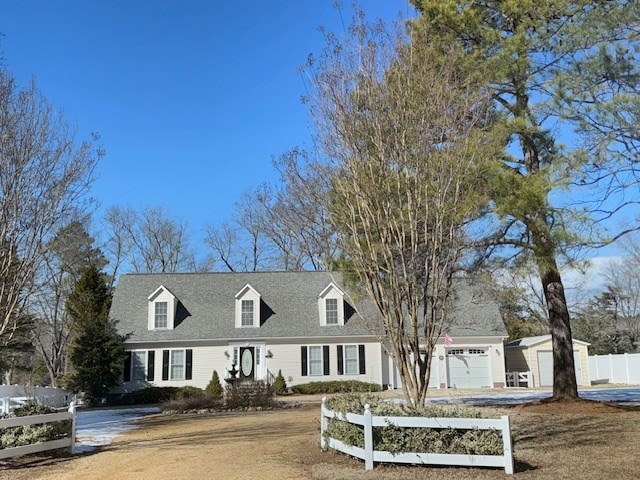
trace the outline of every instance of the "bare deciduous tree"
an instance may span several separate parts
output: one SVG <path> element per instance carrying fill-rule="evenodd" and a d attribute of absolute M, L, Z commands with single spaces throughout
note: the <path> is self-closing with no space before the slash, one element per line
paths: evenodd
<path fill-rule="evenodd" d="M 413 50 L 401 32 L 390 32 L 381 24 L 368 24 L 358 15 L 346 39 L 329 36 L 323 56 L 309 64 L 311 82 L 315 90 L 309 101 L 324 150 L 335 168 L 330 195 L 331 219 L 339 234 L 339 248 L 345 259 L 344 268 L 354 275 L 375 304 L 384 322 L 384 338 L 402 377 L 405 399 L 411 405 L 423 404 L 426 395 L 434 346 L 454 313 L 454 274 L 458 268 L 465 242 L 465 223 L 482 204 L 488 170 L 486 159 L 493 152 L 493 146 L 484 144 L 480 134 L 488 114 L 488 97 L 477 85 L 473 77 L 458 68 L 458 53 L 454 48 L 444 58 L 427 49 Z"/>
<path fill-rule="evenodd" d="M 114 268 L 120 268 L 124 263 L 128 264 L 133 271 L 151 273 L 189 271 L 198 270 L 195 255 L 190 245 L 187 224 L 173 219 L 160 207 L 145 207 L 139 212 L 130 207 L 113 206 L 107 212 L 105 217 L 108 233 L 107 250 L 114 258 Z"/>
<path fill-rule="evenodd" d="M 46 243 L 58 227 L 78 210 L 83 208 L 82 201 L 93 179 L 93 170 L 101 154 L 92 141 L 76 142 L 75 135 L 61 113 L 55 111 L 32 81 L 26 89 L 20 90 L 11 74 L 0 69 L 0 338 L 8 341 L 16 330 L 18 318 L 24 318 L 23 310 L 33 292 L 35 276 L 47 247 Z"/>

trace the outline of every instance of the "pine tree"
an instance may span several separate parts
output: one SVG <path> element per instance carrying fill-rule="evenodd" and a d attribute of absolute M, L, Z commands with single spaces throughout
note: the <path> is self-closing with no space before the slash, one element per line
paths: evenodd
<path fill-rule="evenodd" d="M 94 403 L 105 397 L 111 387 L 117 384 L 123 367 L 124 354 L 123 339 L 117 332 L 113 323 L 108 316 L 112 298 L 111 290 L 104 276 L 95 265 L 90 265 L 82 273 L 67 301 L 67 310 L 73 321 L 73 337 L 70 355 L 72 369 L 67 386 L 75 391 L 84 391 L 88 403 Z"/>

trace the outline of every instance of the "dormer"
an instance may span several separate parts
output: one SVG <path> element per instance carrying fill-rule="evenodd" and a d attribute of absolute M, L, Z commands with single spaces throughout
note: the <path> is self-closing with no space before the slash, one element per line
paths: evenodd
<path fill-rule="evenodd" d="M 324 288 L 318 297 L 318 306 L 320 322 L 321 326 L 344 325 L 344 292 L 332 282 L 328 286 Z"/>
<path fill-rule="evenodd" d="M 261 296 L 251 285 L 247 284 L 235 295 L 235 324 L 236 328 L 251 328 L 260 326 L 260 310 Z"/>
<path fill-rule="evenodd" d="M 160 285 L 148 298 L 148 330 L 170 330 L 174 328 L 174 324 L 177 301 L 176 297 L 164 286 Z"/>

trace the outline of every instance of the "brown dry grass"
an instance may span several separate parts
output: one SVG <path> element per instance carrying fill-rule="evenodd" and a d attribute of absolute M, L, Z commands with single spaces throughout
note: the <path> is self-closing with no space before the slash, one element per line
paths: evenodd
<path fill-rule="evenodd" d="M 365 472 L 363 462 L 338 454 L 321 452 L 319 448 L 319 404 L 314 404 L 295 409 L 262 412 L 200 415 L 153 416 L 142 420 L 142 428 L 124 434 L 111 445 L 86 455 L 49 457 L 25 457 L 0 467 L 0 479 L 24 480 L 29 479 L 202 479 L 242 479 L 246 478 L 277 479 L 353 480 L 430 479 L 495 479 L 508 477 L 500 469 L 479 469 L 377 465 L 373 472 Z M 515 444 L 516 478 L 539 479 L 636 479 L 640 470 L 640 410 L 621 410 L 587 401 L 571 404 L 546 404 L 492 411 L 496 416 L 507 412 L 511 417 Z"/>

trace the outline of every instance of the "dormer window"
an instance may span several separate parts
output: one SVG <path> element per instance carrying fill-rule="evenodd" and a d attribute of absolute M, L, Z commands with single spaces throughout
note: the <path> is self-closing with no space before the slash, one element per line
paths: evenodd
<path fill-rule="evenodd" d="M 331 283 L 318 295 L 318 304 L 320 324 L 324 326 L 335 326 L 344 325 L 344 292 L 333 283 Z"/>
<path fill-rule="evenodd" d="M 173 329 L 177 302 L 176 297 L 165 287 L 161 285 L 148 298 L 148 330 L 154 330 Z"/>
<path fill-rule="evenodd" d="M 325 303 L 326 325 L 338 325 L 338 298 L 326 298 Z"/>
<path fill-rule="evenodd" d="M 241 326 L 245 327 L 249 326 L 253 326 L 254 322 L 254 300 L 241 300 Z"/>
<path fill-rule="evenodd" d="M 236 328 L 245 328 L 260 327 L 260 306 L 261 296 L 251 285 L 247 284 L 235 296 L 235 300 L 236 306 L 235 311 L 236 315 L 235 324 Z"/>
<path fill-rule="evenodd" d="M 156 329 L 163 328 L 167 328 L 167 302 L 155 302 L 155 315 L 154 328 Z"/>

